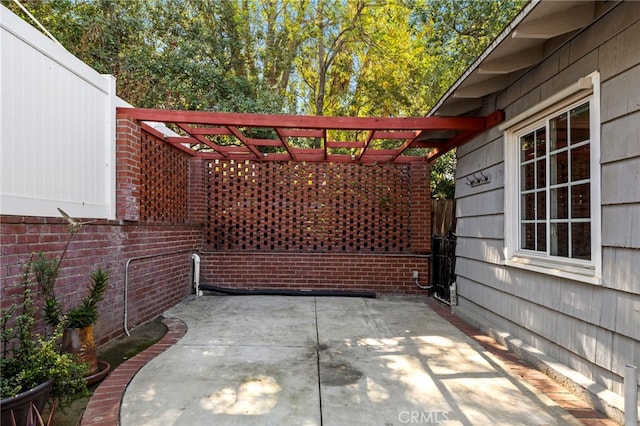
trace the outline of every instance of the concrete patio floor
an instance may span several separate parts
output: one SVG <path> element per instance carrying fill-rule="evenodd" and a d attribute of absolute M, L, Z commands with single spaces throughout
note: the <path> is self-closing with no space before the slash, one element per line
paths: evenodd
<path fill-rule="evenodd" d="M 552 425 L 580 423 L 546 396 L 506 369 L 500 360 L 435 312 L 419 297 L 384 297 L 375 299 L 320 297 L 241 296 L 206 296 L 187 300 L 165 314 L 183 320 L 189 329 L 183 338 L 143 367 L 129 384 L 122 400 L 120 419 L 121 425 L 379 425 L 384 426 L 409 424 L 486 425 Z"/>

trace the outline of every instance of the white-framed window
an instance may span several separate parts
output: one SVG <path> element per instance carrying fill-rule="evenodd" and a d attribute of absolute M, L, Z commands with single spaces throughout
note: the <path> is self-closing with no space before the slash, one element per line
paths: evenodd
<path fill-rule="evenodd" d="M 596 284 L 601 284 L 600 175 L 600 112 L 599 75 L 594 73 L 502 125 L 505 135 L 505 244 L 507 265 Z"/>

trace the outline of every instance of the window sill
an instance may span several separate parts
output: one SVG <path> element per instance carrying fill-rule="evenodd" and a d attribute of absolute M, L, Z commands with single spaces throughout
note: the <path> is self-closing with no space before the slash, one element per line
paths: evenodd
<path fill-rule="evenodd" d="M 514 257 L 505 261 L 505 265 L 512 267 L 562 278 L 594 285 L 602 285 L 602 278 L 596 275 L 594 269 L 590 268 L 582 268 L 574 266 L 560 264 L 539 259 L 534 259 L 522 257 Z"/>

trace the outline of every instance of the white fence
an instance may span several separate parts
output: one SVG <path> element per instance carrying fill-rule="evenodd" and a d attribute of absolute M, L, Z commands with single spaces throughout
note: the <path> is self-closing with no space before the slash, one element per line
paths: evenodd
<path fill-rule="evenodd" d="M 115 107 L 117 99 L 115 92 L 115 78 L 101 75 L 8 10 L 0 5 L 0 180 L 0 213 L 11 215 L 40 216 L 60 216 L 55 208 L 60 207 L 74 217 L 91 218 L 115 218 Z"/>

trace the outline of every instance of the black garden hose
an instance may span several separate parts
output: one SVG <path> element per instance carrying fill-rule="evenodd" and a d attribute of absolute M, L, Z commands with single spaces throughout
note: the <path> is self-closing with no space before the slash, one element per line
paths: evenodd
<path fill-rule="evenodd" d="M 286 296 L 305 296 L 328 297 L 350 297 L 377 298 L 376 292 L 358 291 L 328 290 L 303 290 L 281 289 L 236 289 L 228 288 L 205 284 L 200 284 L 199 287 L 200 290 L 208 291 L 230 295 L 236 295 L 240 296 L 247 295 L 263 295 Z"/>

